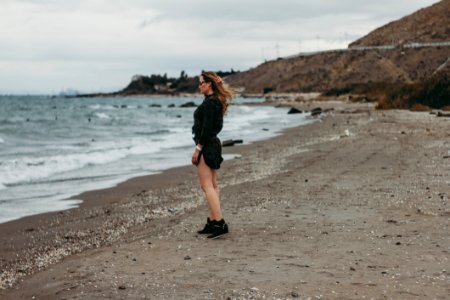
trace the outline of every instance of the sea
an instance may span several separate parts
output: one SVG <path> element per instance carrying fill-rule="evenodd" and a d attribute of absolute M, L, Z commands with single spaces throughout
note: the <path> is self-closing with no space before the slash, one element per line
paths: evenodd
<path fill-rule="evenodd" d="M 69 209 L 78 206 L 82 200 L 73 197 L 86 191 L 111 187 L 132 177 L 159 173 L 172 167 L 189 165 L 194 146 L 192 135 L 193 113 L 196 107 L 179 107 L 189 101 L 199 105 L 203 100 L 202 96 L 148 96 L 73 98 L 54 96 L 0 96 L 0 223 L 35 214 Z M 287 114 L 288 108 L 277 108 L 270 106 L 255 105 L 261 98 L 235 98 L 224 120 L 224 127 L 219 136 L 220 140 L 241 139 L 246 144 L 276 136 L 284 129 L 313 122 L 306 113 L 298 114 Z M 234 159 L 238 154 L 227 154 L 224 159 Z"/>

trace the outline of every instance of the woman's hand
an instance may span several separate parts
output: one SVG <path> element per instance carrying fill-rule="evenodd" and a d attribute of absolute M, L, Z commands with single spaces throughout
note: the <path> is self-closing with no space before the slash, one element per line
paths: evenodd
<path fill-rule="evenodd" d="M 197 165 L 198 163 L 198 159 L 200 151 L 196 148 L 192 156 L 191 161 L 193 165 Z"/>

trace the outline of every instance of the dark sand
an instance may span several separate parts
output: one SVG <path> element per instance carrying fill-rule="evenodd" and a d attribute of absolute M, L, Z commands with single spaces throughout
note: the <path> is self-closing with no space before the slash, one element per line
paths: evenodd
<path fill-rule="evenodd" d="M 309 105 L 335 108 L 334 112 L 323 117 L 320 122 L 287 130 L 282 135 L 267 141 L 226 149 L 226 153 L 240 153 L 241 158 L 225 162 L 220 172 L 221 195 L 225 218 L 232 232 L 225 238 L 212 241 L 194 233 L 205 223 L 207 209 L 198 185 L 194 166 L 175 168 L 158 175 L 135 178 L 110 189 L 86 193 L 81 196 L 85 201 L 80 208 L 30 217 L 0 225 L 1 281 L 0 299 L 289 299 L 297 297 L 303 299 L 447 299 L 450 292 L 449 261 L 450 241 L 449 230 L 450 206 L 450 118 L 439 118 L 428 113 L 416 113 L 405 111 L 374 111 L 369 104 L 355 104 L 328 102 Z"/>

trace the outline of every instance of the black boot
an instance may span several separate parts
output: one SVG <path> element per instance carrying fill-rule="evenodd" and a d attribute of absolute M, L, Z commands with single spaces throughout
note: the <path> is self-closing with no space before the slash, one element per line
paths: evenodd
<path fill-rule="evenodd" d="M 224 219 L 222 219 L 218 221 L 213 221 L 211 222 L 212 224 L 213 233 L 206 238 L 212 239 L 215 239 L 223 236 L 227 234 L 228 234 L 229 230 L 228 231 L 228 226 L 225 222 Z"/>
<path fill-rule="evenodd" d="M 198 234 L 209 234 L 213 233 L 213 229 L 212 222 L 209 218 L 208 216 L 207 221 L 207 222 L 202 230 L 197 231 Z"/>

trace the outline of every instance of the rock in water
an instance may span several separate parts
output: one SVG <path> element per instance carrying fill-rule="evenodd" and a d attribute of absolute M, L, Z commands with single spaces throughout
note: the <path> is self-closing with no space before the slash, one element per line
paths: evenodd
<path fill-rule="evenodd" d="M 183 108 L 190 107 L 196 107 L 197 105 L 193 102 L 189 102 L 185 103 L 181 105 L 179 106 Z"/>
<path fill-rule="evenodd" d="M 291 108 L 288 112 L 288 114 L 293 114 L 302 113 L 302 111 L 295 108 Z"/>
<path fill-rule="evenodd" d="M 322 109 L 319 107 L 317 108 L 313 108 L 315 109 L 311 110 L 311 116 L 321 115 L 320 114 L 322 113 Z"/>

